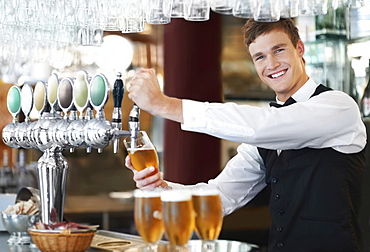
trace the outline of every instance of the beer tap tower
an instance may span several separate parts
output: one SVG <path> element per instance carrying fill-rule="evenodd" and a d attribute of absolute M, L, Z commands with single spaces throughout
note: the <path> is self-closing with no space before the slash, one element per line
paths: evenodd
<path fill-rule="evenodd" d="M 139 118 L 140 110 L 135 103 L 130 113 L 128 132 L 122 129 L 122 118 L 121 107 L 124 91 L 124 87 L 120 72 L 115 82 L 113 90 L 114 106 L 111 122 L 105 119 L 104 107 L 109 98 L 110 91 L 108 82 L 103 74 L 98 74 L 92 77 L 90 82 L 85 71 L 78 71 L 75 80 L 64 78 L 60 82 L 56 73 L 50 76 L 47 83 L 37 82 L 34 89 L 28 84 L 24 84 L 21 88 L 13 86 L 9 89 L 7 100 L 8 111 L 13 115 L 12 123 L 5 126 L 2 133 L 3 142 L 13 148 L 36 148 L 44 153 L 38 161 L 37 169 L 40 198 L 41 221 L 45 224 L 53 224 L 63 220 L 63 216 L 68 169 L 68 163 L 62 152 L 67 148 L 71 153 L 76 148 L 86 148 L 87 153 L 91 153 L 92 147 L 100 153 L 113 141 L 114 154 L 118 152 L 120 138 L 130 136 L 135 138 L 140 129 Z M 29 116 L 33 106 L 39 112 L 39 119 L 34 122 L 30 121 Z M 24 122 L 18 122 L 18 116 L 21 110 L 25 116 Z M 95 118 L 93 111 L 95 109 Z"/>

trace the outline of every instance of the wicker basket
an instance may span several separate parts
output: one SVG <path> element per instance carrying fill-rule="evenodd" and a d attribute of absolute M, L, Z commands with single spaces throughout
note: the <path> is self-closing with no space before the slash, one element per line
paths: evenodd
<path fill-rule="evenodd" d="M 29 232 L 36 247 L 43 252 L 83 252 L 87 250 L 90 246 L 93 238 L 97 230 L 81 231 L 73 231 L 65 230 L 59 231 L 51 230 L 47 230 L 29 229 Z"/>

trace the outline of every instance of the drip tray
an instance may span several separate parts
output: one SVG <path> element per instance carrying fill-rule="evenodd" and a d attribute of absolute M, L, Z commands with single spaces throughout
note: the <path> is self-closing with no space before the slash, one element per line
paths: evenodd
<path fill-rule="evenodd" d="M 94 237 L 90 248 L 86 251 L 90 252 L 97 251 L 115 251 L 113 252 L 125 251 L 129 248 L 144 244 L 143 240 L 138 236 L 108 231 L 102 230 L 98 230 Z"/>
<path fill-rule="evenodd" d="M 127 234 L 112 232 L 110 231 L 98 230 L 92 242 L 91 247 L 86 251 L 89 252 L 144 252 L 148 250 L 145 244 L 141 237 Z M 249 244 L 242 242 L 237 241 L 221 240 L 217 240 L 213 248 L 206 251 L 219 252 L 258 252 L 260 251 L 259 247 L 253 244 Z M 197 252 L 202 251 L 202 242 L 199 240 L 190 240 L 187 247 L 186 252 Z M 160 241 L 157 247 L 152 249 L 153 252 L 171 252 L 172 250 L 168 247 L 168 243 L 164 241 Z"/>

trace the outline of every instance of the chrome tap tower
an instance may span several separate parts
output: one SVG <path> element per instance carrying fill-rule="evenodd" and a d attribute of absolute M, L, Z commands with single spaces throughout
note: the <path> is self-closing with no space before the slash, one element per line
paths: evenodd
<path fill-rule="evenodd" d="M 134 104 L 130 114 L 128 131 L 122 130 L 122 118 L 121 107 L 124 91 L 124 86 L 119 73 L 113 87 L 114 108 L 111 122 L 105 119 L 104 107 L 109 98 L 110 91 L 108 82 L 103 74 L 98 74 L 92 77 L 89 82 L 86 71 L 78 71 L 76 79 L 66 78 L 59 80 L 57 74 L 52 74 L 46 83 L 38 81 L 33 89 L 29 84 L 25 84 L 20 88 L 14 85 L 9 89 L 7 100 L 8 109 L 14 120 L 3 128 L 2 137 L 4 143 L 13 148 L 36 148 L 44 153 L 38 161 L 37 171 L 40 194 L 41 219 L 44 224 L 53 224 L 63 220 L 63 215 L 68 169 L 68 162 L 61 152 L 68 148 L 71 153 L 76 148 L 85 148 L 88 154 L 95 148 L 100 153 L 113 141 L 114 154 L 118 152 L 119 144 L 119 138 L 129 136 L 135 137 L 140 129 L 139 120 L 140 109 Z M 29 116 L 33 106 L 39 112 L 39 120 L 31 122 Z M 18 116 L 21 110 L 25 116 L 24 122 L 18 122 Z"/>

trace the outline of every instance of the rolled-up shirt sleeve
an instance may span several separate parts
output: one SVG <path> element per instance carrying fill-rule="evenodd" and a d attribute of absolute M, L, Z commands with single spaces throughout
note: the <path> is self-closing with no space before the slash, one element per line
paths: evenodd
<path fill-rule="evenodd" d="M 265 179 L 265 167 L 256 147 L 245 144 L 240 144 L 237 150 L 239 152 L 228 162 L 222 172 L 214 179 L 209 180 L 208 183 L 199 183 L 195 185 L 184 185 L 168 182 L 168 185 L 173 188 L 185 188 L 192 189 L 205 186 L 208 187 L 217 188 L 220 192 L 223 209 L 225 215 L 229 214 L 237 209 L 242 207 L 252 199 L 266 186 Z"/>
<path fill-rule="evenodd" d="M 263 148 L 284 150 L 293 149 L 300 149 L 305 147 L 316 148 L 324 148 L 329 147 L 344 153 L 354 153 L 362 150 L 366 143 L 366 131 L 356 103 L 352 98 L 340 91 L 328 91 L 303 102 L 298 102 L 289 106 L 280 108 L 265 108 L 247 105 L 240 105 L 233 103 L 212 103 L 183 100 L 183 113 L 184 123 L 180 126 L 184 130 L 206 133 L 210 135 L 232 141 L 251 144 Z"/>

